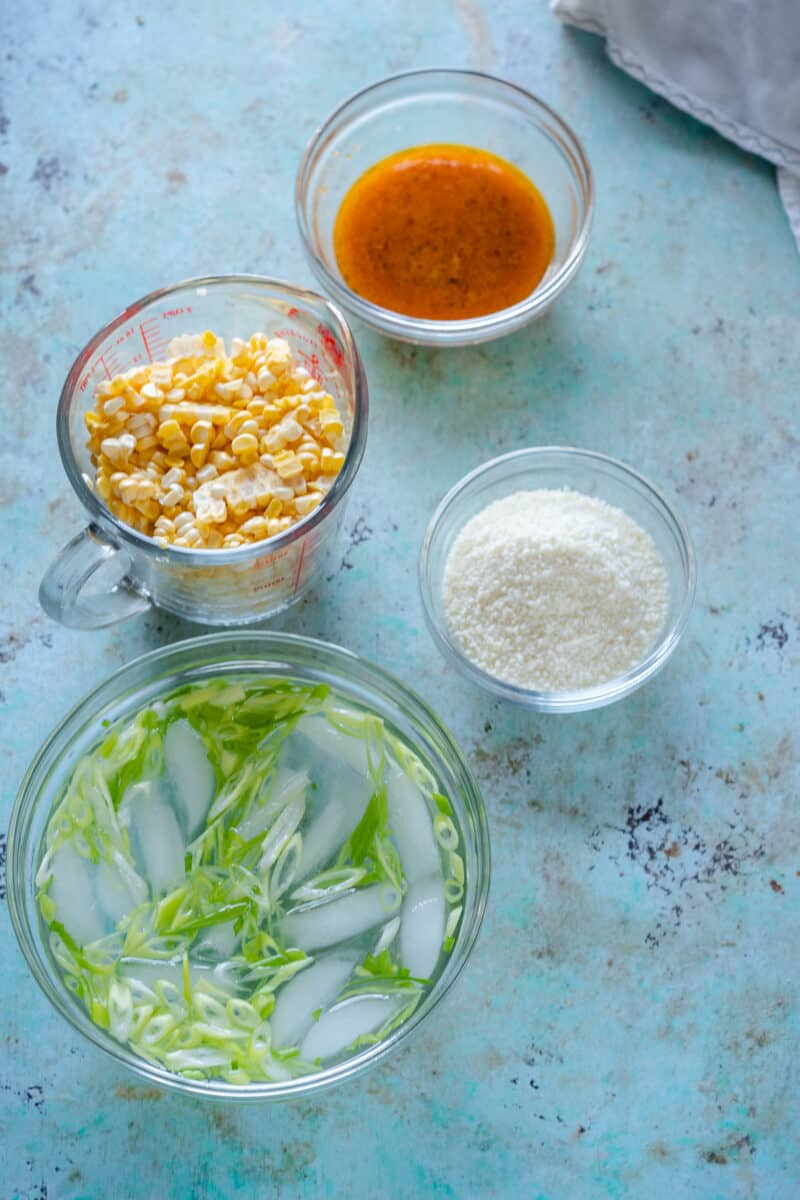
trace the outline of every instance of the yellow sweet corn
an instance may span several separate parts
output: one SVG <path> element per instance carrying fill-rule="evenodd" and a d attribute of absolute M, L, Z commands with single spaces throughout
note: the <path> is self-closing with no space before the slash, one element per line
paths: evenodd
<path fill-rule="evenodd" d="M 171 341 L 168 360 L 138 367 L 96 386 L 94 408 L 86 414 L 88 445 L 95 468 L 94 491 L 123 522 L 154 538 L 158 544 L 212 549 L 237 547 L 278 535 L 309 514 L 320 503 L 346 459 L 342 448 L 346 425 L 335 401 L 294 359 L 289 342 L 257 333 L 247 340 L 232 338 L 230 355 L 213 330 L 197 335 L 184 335 Z"/>

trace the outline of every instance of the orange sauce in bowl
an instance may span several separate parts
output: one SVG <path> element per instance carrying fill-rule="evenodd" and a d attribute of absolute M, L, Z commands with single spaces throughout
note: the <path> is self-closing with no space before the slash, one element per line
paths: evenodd
<path fill-rule="evenodd" d="M 530 295 L 543 277 L 554 251 L 555 233 L 552 218 L 544 198 L 528 177 L 511 163 L 486 151 L 460 145 L 436 144 L 406 149 L 376 163 L 352 185 L 341 204 L 334 227 L 334 252 L 344 281 L 357 294 L 376 305 L 412 317 L 436 320 L 457 320 L 485 315 L 514 305 Z"/>

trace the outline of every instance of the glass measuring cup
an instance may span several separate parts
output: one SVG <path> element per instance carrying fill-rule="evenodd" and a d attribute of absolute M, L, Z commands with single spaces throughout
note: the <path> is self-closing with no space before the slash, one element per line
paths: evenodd
<path fill-rule="evenodd" d="M 293 604 L 320 576 L 344 515 L 344 502 L 363 455 L 367 431 L 368 391 L 362 363 L 350 330 L 337 308 L 311 291 L 257 276 L 229 275 L 188 280 L 153 293 L 135 303 L 93 337 L 74 362 L 62 390 L 57 413 L 58 446 L 68 478 L 89 517 L 89 525 L 62 550 L 42 579 L 39 596 L 44 611 L 57 622 L 76 628 L 97 628 L 122 620 L 155 605 L 198 623 L 236 625 L 262 620 Z M 231 550 L 164 547 L 118 520 L 89 486 L 94 473 L 86 443 L 85 413 L 93 406 L 96 384 L 143 363 L 168 357 L 168 344 L 175 335 L 201 332 L 209 327 L 229 345 L 232 337 L 248 338 L 255 331 L 286 338 L 298 360 L 336 400 L 350 437 L 345 462 L 329 493 L 311 515 L 276 537 Z M 105 568 L 92 587 L 89 583 L 101 567 Z"/>

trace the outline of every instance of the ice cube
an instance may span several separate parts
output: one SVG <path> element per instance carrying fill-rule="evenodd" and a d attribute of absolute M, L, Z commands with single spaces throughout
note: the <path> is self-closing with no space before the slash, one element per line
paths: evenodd
<path fill-rule="evenodd" d="M 445 900 L 443 880 L 440 873 L 420 880 L 411 886 L 405 898 L 402 911 L 400 937 L 401 961 L 413 977 L 428 979 L 432 977 L 441 952 L 445 925 Z"/>
<path fill-rule="evenodd" d="M 278 1048 L 297 1045 L 312 1023 L 314 1012 L 331 1004 L 352 973 L 358 961 L 358 955 L 331 954 L 322 958 L 296 975 L 278 991 L 275 1008 L 270 1019 L 273 1043 Z"/>
<path fill-rule="evenodd" d="M 434 837 L 431 813 L 423 795 L 406 774 L 396 769 L 389 772 L 386 780 L 389 821 L 405 875 L 409 883 L 427 876 L 441 875 L 441 864 L 440 853 Z"/>
<path fill-rule="evenodd" d="M 91 865 L 68 841 L 53 854 L 51 865 L 52 877 L 49 894 L 56 908 L 56 917 L 79 945 L 85 945 L 98 939 L 106 933 L 106 926 L 98 909 L 92 884 Z"/>
<path fill-rule="evenodd" d="M 280 813 L 291 801 L 301 798 L 305 799 L 310 781 L 307 771 L 297 771 L 279 767 L 269 779 L 244 819 L 237 825 L 237 831 L 244 841 L 248 841 L 267 831 Z"/>
<path fill-rule="evenodd" d="M 366 778 L 370 778 L 366 744 L 362 738 L 346 734 L 335 728 L 323 715 L 305 716 L 296 725 L 295 732 L 301 734 L 310 740 L 324 755 L 348 766 Z"/>
<path fill-rule="evenodd" d="M 168 728 L 164 741 L 164 751 L 166 770 L 175 793 L 179 815 L 182 819 L 187 841 L 195 837 L 207 815 L 213 799 L 215 790 L 215 776 L 202 739 L 185 718 L 172 723 Z"/>
<path fill-rule="evenodd" d="M 156 782 L 144 781 L 129 786 L 120 804 L 120 821 L 130 829 L 132 852 L 140 871 L 149 882 L 155 894 L 170 891 L 184 879 L 184 843 L 176 816 L 164 798 L 162 789 Z"/>
<path fill-rule="evenodd" d="M 300 1047 L 301 1058 L 310 1062 L 329 1059 L 344 1050 L 358 1038 L 378 1030 L 400 1007 L 404 1001 L 396 997 L 360 995 L 348 998 L 324 1013 L 308 1032 Z"/>
<path fill-rule="evenodd" d="M 330 796 L 304 834 L 303 856 L 299 879 L 306 879 L 320 868 L 327 865 L 361 820 L 372 793 L 372 785 L 348 769 L 339 775 L 332 787 Z"/>
<path fill-rule="evenodd" d="M 332 946 L 366 931 L 386 921 L 387 917 L 399 906 L 401 898 L 395 890 L 383 884 L 376 884 L 327 902 L 292 911 L 282 920 L 282 938 L 287 945 L 296 946 L 308 952 Z"/>

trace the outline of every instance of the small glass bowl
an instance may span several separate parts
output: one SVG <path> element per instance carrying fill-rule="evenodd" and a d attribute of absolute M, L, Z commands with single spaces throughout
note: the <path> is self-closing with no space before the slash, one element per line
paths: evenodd
<path fill-rule="evenodd" d="M 419 557 L 419 582 L 425 615 L 430 630 L 441 651 L 469 680 L 498 697 L 540 712 L 567 713 L 605 706 L 635 691 L 663 667 L 679 643 L 693 603 L 696 577 L 695 556 L 689 532 L 680 517 L 656 488 L 633 469 L 603 454 L 575 448 L 559 447 L 537 447 L 518 450 L 487 462 L 460 480 L 441 501 L 428 525 Z M 486 506 L 517 491 L 567 488 L 600 499 L 621 509 L 651 536 L 663 560 L 668 582 L 668 607 L 664 626 L 657 641 L 644 659 L 626 673 L 593 687 L 560 692 L 535 691 L 500 681 L 467 658 L 448 628 L 443 601 L 443 580 L 446 563 L 453 543 L 467 522 Z"/>
<path fill-rule="evenodd" d="M 333 113 L 311 138 L 300 164 L 296 182 L 296 214 L 306 254 L 321 286 L 345 309 L 379 331 L 395 339 L 424 345 L 453 346 L 478 343 L 509 334 L 543 314 L 575 275 L 587 248 L 594 202 L 592 172 L 582 144 L 567 123 L 545 103 L 515 85 L 479 72 L 436 69 L 407 72 L 384 80 L 355 94 Z M 370 167 L 390 154 L 410 147 L 436 143 L 462 144 L 488 149 L 519 167 L 537 185 L 550 209 L 557 234 L 553 258 L 542 280 L 528 298 L 508 308 L 476 318 L 448 321 L 413 318 L 371 303 L 345 285 L 333 248 L 333 231 L 340 204 L 352 184 Z"/>
<path fill-rule="evenodd" d="M 55 728 L 36 755 L 20 787 L 11 818 L 8 843 L 8 900 L 13 927 L 32 974 L 61 1016 L 87 1040 L 148 1081 L 176 1091 L 223 1100 L 283 1099 L 307 1094 L 360 1074 L 406 1042 L 449 990 L 469 958 L 480 928 L 489 891 L 490 849 L 486 813 L 477 783 L 451 734 L 422 699 L 381 668 L 340 647 L 305 637 L 259 631 L 221 632 L 163 647 L 129 662 L 82 699 Z M 463 838 L 466 887 L 455 943 L 443 970 L 412 1016 L 380 1043 L 360 1049 L 344 1061 L 288 1081 L 234 1085 L 221 1080 L 192 1081 L 145 1060 L 94 1023 L 81 1002 L 67 990 L 52 955 L 36 899 L 34 882 L 42 839 L 54 805 L 79 759 L 98 745 L 108 724 L 126 718 L 178 685 L 237 672 L 268 676 L 289 676 L 307 682 L 328 684 L 344 697 L 375 712 L 428 763 L 452 801 Z"/>

